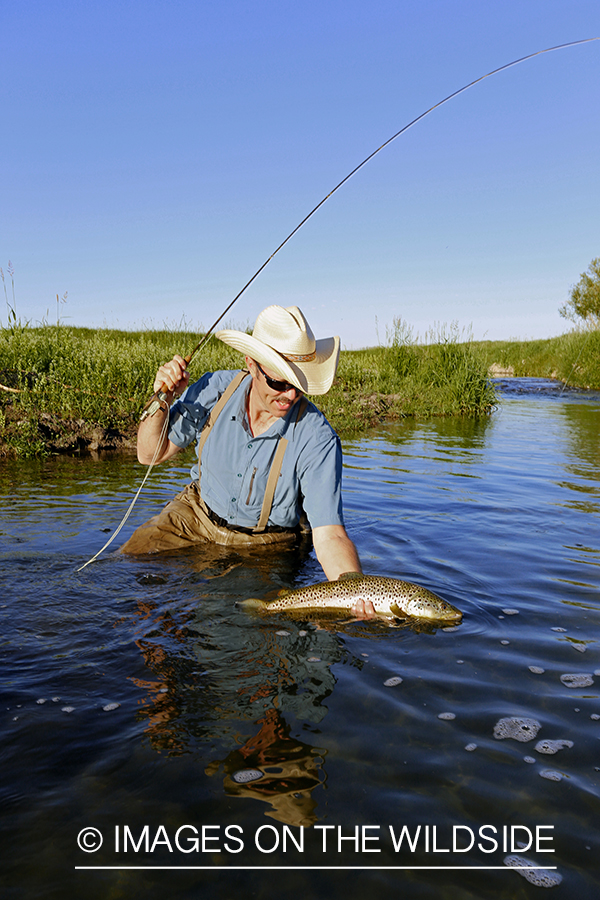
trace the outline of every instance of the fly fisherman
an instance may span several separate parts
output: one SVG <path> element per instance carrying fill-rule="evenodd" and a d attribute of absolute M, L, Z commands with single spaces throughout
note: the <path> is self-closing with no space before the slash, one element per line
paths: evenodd
<path fill-rule="evenodd" d="M 310 524 L 315 552 L 328 580 L 336 580 L 343 572 L 361 572 L 360 560 L 343 524 L 341 489 L 342 457 L 340 441 L 322 413 L 303 394 L 325 394 L 331 387 L 339 359 L 339 336 L 316 341 L 303 313 L 296 307 L 272 306 L 259 313 L 252 335 L 232 330 L 221 330 L 214 335 L 246 356 L 246 370 L 209 372 L 188 388 L 189 377 L 183 357 L 177 356 L 159 368 L 153 389 L 168 388 L 167 401 L 156 413 L 140 422 L 137 447 L 138 460 L 146 465 L 165 461 L 196 440 L 199 458 L 191 471 L 193 481 L 163 511 L 136 530 L 120 551 L 131 555 L 185 547 L 205 540 L 228 546 L 291 545 L 297 540 L 303 518 Z M 360 615 L 371 610 L 360 600 L 354 611 Z M 168 409 L 167 403 L 183 391 L 182 396 Z M 167 414 L 169 418 L 168 429 L 162 434 Z"/>

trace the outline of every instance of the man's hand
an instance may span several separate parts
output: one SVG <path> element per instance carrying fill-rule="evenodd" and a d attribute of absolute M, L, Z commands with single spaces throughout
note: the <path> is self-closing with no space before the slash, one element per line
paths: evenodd
<path fill-rule="evenodd" d="M 179 355 L 175 355 L 172 360 L 164 364 L 158 369 L 154 384 L 154 391 L 156 392 L 162 389 L 164 385 L 171 396 L 181 393 L 188 386 L 189 380 L 189 373 L 186 371 L 187 365 L 186 361 Z"/>
<path fill-rule="evenodd" d="M 372 619 L 378 617 L 372 601 L 366 601 L 359 598 L 351 608 L 352 613 L 356 619 Z"/>

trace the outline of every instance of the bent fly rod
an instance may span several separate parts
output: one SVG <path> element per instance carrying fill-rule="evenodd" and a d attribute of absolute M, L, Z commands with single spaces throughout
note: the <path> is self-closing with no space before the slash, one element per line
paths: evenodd
<path fill-rule="evenodd" d="M 188 366 L 192 359 L 205 345 L 216 327 L 246 290 L 255 280 L 275 256 L 332 195 L 373 158 L 396 139 L 436 109 L 485 79 L 535 57 L 547 53 L 599 40 L 600 36 L 592 38 L 574 41 L 537 51 L 503 65 L 481 76 L 448 95 L 415 118 L 389 138 L 346 175 L 296 226 L 250 278 L 207 331 L 202 339 L 184 359 Z M 154 393 L 142 411 L 141 420 L 154 415 L 166 401 L 168 387 L 164 383 L 159 390 Z"/>
<path fill-rule="evenodd" d="M 345 176 L 296 226 L 257 270 L 231 301 L 193 349 L 184 359 L 188 365 L 196 354 L 205 346 L 216 327 L 246 290 L 256 279 L 274 257 L 331 196 L 337 191 L 355 174 L 387 146 L 433 111 L 487 78 L 542 54 L 600 40 L 600 36 L 587 39 L 574 41 L 540 50 L 503 65 L 481 76 L 448 95 L 415 118 L 390 137 Z M 156 453 L 139 488 L 118 527 L 103 547 L 87 562 L 76 571 L 80 571 L 96 559 L 110 544 L 121 530 L 128 518 L 155 463 Z M 165 407 L 168 394 L 168 386 L 164 384 L 152 396 L 143 409 L 141 415 L 141 421 L 153 415 L 161 408 Z M 163 434 L 167 431 L 168 417 L 163 424 Z"/>

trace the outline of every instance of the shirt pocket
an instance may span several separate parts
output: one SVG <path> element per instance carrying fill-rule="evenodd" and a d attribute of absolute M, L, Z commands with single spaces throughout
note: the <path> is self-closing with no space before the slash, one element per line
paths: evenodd
<path fill-rule="evenodd" d="M 250 505 L 252 494 L 253 489 L 256 476 L 259 467 L 254 466 L 250 479 L 248 491 L 246 499 L 246 505 Z"/>

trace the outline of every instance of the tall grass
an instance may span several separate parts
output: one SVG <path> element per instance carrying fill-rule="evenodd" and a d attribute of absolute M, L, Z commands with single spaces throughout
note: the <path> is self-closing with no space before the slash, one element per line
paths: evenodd
<path fill-rule="evenodd" d="M 575 330 L 558 337 L 542 340 L 489 342 L 480 342 L 473 348 L 482 355 L 488 366 L 497 363 L 506 368 L 512 368 L 515 376 L 525 376 L 555 378 L 575 387 L 600 389 L 600 330 Z"/>
<path fill-rule="evenodd" d="M 50 449 L 85 447 L 99 428 L 134 438 L 140 411 L 150 394 L 158 366 L 176 353 L 186 354 L 200 337 L 185 330 L 129 332 L 45 325 L 0 329 L 0 384 L 13 391 L 0 389 L 0 422 L 3 444 L 19 455 L 35 455 Z M 425 343 L 419 344 L 402 321 L 396 319 L 386 345 L 368 350 L 342 352 L 336 382 L 329 394 L 315 399 L 341 436 L 352 436 L 386 418 L 413 415 L 419 416 L 487 413 L 493 406 L 496 399 L 487 379 L 484 355 L 454 329 L 443 327 L 429 334 Z M 212 338 L 192 365 L 192 379 L 209 370 L 240 368 L 243 358 L 230 347 Z"/>

